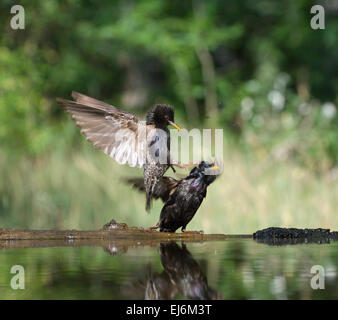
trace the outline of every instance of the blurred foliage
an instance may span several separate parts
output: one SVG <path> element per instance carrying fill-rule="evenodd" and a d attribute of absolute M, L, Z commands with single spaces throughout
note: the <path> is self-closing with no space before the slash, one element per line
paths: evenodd
<path fill-rule="evenodd" d="M 16 1 L 7 0 L 0 3 L 0 25 L 1 29 L 0 50 L 0 130 L 1 148 L 12 153 L 38 155 L 66 145 L 73 146 L 79 135 L 75 127 L 64 121 L 65 116 L 55 103 L 56 96 L 68 97 L 73 89 L 141 114 L 155 102 L 168 102 L 175 106 L 178 116 L 184 117 L 190 126 L 205 125 L 206 119 L 211 118 L 212 123 L 225 128 L 243 143 L 282 159 L 286 157 L 295 158 L 313 169 L 330 169 L 338 160 L 338 120 L 336 114 L 338 83 L 337 37 L 338 33 L 337 8 L 328 2 L 322 1 L 326 11 L 326 30 L 312 30 L 310 26 L 310 8 L 319 1 L 299 0 L 269 1 L 265 0 L 189 1 L 168 0 L 164 1 L 151 0 L 133 1 L 71 0 L 21 1 L 26 13 L 26 30 L 10 30 L 10 8 Z"/>
<path fill-rule="evenodd" d="M 26 30 L 12 30 L 10 26 L 10 9 L 17 1 L 3 0 L 0 4 L 0 174 L 0 221 L 2 226 L 33 227 L 99 227 L 113 216 L 134 225 L 148 226 L 156 222 L 162 204 L 155 204 L 156 215 L 143 216 L 144 198 L 135 192 L 131 201 L 121 201 L 130 189 L 126 186 L 116 187 L 121 174 L 141 174 L 133 169 L 121 167 L 104 155 L 93 151 L 69 117 L 55 102 L 56 97 L 69 98 L 73 89 L 143 116 L 153 103 L 169 103 L 174 106 L 178 122 L 184 127 L 225 128 L 225 173 L 213 190 L 199 212 L 200 218 L 192 221 L 190 228 L 202 228 L 207 232 L 252 232 L 257 228 L 270 225 L 326 227 L 337 226 L 338 135 L 337 97 L 338 87 L 338 30 L 337 7 L 329 1 L 293 0 L 274 1 L 262 0 L 193 1 L 123 0 L 51 0 L 19 1 L 25 8 Z M 326 9 L 325 30 L 313 30 L 310 26 L 310 7 L 320 2 Z M 217 218 L 217 224 L 210 223 Z"/>

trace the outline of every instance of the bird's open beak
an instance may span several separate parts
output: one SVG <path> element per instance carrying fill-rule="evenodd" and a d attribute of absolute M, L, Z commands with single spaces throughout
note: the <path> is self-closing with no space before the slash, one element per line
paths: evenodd
<path fill-rule="evenodd" d="M 175 123 L 171 121 L 168 121 L 170 125 L 171 125 L 179 131 L 180 131 L 181 128 Z"/>

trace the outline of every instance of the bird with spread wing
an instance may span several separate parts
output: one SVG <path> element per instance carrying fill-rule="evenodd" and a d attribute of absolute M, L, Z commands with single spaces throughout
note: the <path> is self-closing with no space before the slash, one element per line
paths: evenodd
<path fill-rule="evenodd" d="M 170 155 L 170 132 L 167 126 L 171 125 L 180 131 L 179 127 L 174 121 L 174 111 L 170 105 L 157 104 L 147 113 L 145 121 L 140 120 L 134 115 L 130 113 L 119 109 L 111 105 L 77 92 L 72 92 L 72 96 L 74 101 L 58 98 L 57 101 L 65 110 L 71 114 L 76 123 L 81 129 L 81 133 L 85 136 L 88 141 L 121 164 L 127 164 L 132 167 L 138 166 L 144 168 L 144 183 L 146 194 L 146 209 L 149 211 L 154 190 L 156 185 L 167 169 L 173 165 L 180 167 L 185 167 L 172 159 Z"/>

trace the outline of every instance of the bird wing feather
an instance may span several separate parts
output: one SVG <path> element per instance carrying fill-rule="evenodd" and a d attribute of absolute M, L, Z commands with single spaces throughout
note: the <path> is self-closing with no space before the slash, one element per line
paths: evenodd
<path fill-rule="evenodd" d="M 137 166 L 141 168 L 146 161 L 146 125 L 145 121 L 141 121 L 135 116 L 106 103 L 73 91 L 72 96 L 77 101 L 72 101 L 58 98 L 57 101 L 65 110 L 71 114 L 76 123 L 81 129 L 81 133 L 85 136 L 88 141 L 121 164 L 127 164 L 132 167 Z"/>

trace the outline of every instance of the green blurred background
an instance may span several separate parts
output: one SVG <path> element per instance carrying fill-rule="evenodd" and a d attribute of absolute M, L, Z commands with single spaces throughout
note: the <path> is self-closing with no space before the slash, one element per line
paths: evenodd
<path fill-rule="evenodd" d="M 224 173 L 209 189 L 208 195 L 188 229 L 202 229 L 207 232 L 248 233 L 267 226 L 323 227 L 338 229 L 338 118 L 337 114 L 338 68 L 338 7 L 334 1 L 286 0 L 281 1 L 251 0 L 203 1 L 153 0 L 131 1 L 75 0 L 19 1 L 25 7 L 26 30 L 11 30 L 10 25 L 10 8 L 18 1 L 2 0 L 0 6 L 0 227 L 17 228 L 71 228 L 96 229 L 112 218 L 133 225 L 147 227 L 157 222 L 162 203 L 156 203 L 148 216 L 144 209 L 144 197 L 121 182 L 122 177 L 141 175 L 143 170 L 121 166 L 85 141 L 75 124 L 55 102 L 56 97 L 69 98 L 72 90 L 81 92 L 142 116 L 154 103 L 168 103 L 174 106 L 176 122 L 187 129 L 196 128 L 224 128 Z M 315 3 L 325 6 L 325 30 L 312 30 L 310 9 Z"/>

